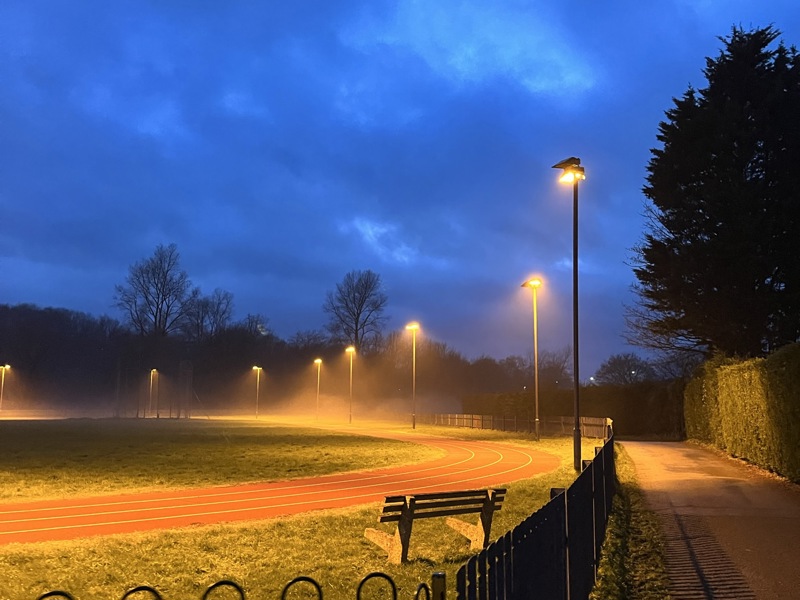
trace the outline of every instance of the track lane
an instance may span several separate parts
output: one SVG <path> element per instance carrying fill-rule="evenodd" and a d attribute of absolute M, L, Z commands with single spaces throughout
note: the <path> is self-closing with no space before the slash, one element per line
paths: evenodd
<path fill-rule="evenodd" d="M 555 469 L 561 463 L 557 457 L 543 452 L 500 443 L 451 440 L 446 438 L 379 435 L 434 446 L 446 452 L 442 458 L 419 464 L 368 471 L 282 481 L 207 488 L 33 502 L 21 504 L 0 504 L 0 544 L 46 541 L 236 521 L 271 518 L 315 510 L 344 507 L 382 501 L 386 495 L 415 493 L 425 491 L 448 491 L 505 484 Z"/>

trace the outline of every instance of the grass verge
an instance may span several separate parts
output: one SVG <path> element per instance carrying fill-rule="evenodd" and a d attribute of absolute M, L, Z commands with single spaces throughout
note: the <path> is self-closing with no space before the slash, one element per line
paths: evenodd
<path fill-rule="evenodd" d="M 615 452 L 618 486 L 609 520 L 595 587 L 590 597 L 593 600 L 669 600 L 668 583 L 665 566 L 663 533 L 657 516 L 646 507 L 642 491 L 637 482 L 633 463 L 621 445 L 616 444 Z"/>

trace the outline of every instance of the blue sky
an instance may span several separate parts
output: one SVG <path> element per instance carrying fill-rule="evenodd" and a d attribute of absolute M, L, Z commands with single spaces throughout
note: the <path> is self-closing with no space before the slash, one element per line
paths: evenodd
<path fill-rule="evenodd" d="M 156 244 L 176 243 L 192 281 L 208 294 L 218 287 L 234 294 L 236 318 L 259 312 L 284 339 L 298 331 L 324 328 L 323 299 L 348 271 L 369 268 L 381 275 L 389 301 L 390 330 L 418 319 L 425 333 L 470 357 L 526 355 L 533 349 L 530 293 L 519 284 L 534 273 L 546 280 L 539 293 L 540 349 L 557 351 L 571 345 L 572 197 L 550 166 L 569 156 L 580 156 L 588 174 L 579 191 L 581 370 L 587 377 L 611 354 L 637 350 L 624 344 L 624 305 L 632 302 L 631 248 L 642 238 L 644 171 L 665 109 L 692 84 L 703 88 L 705 57 L 717 55 L 732 26 L 776 26 L 787 45 L 800 43 L 800 7 L 793 2 L 685 1 L 554 4 L 516 0 L 492 1 L 189 2 L 5 0 L 0 13 L 0 303 L 31 303 L 122 317 L 113 306 L 114 285 L 123 282 L 129 265 L 152 254 Z"/>

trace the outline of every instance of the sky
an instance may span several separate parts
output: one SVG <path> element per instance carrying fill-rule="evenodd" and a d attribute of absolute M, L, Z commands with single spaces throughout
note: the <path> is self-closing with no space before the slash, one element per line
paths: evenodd
<path fill-rule="evenodd" d="M 537 296 L 540 351 L 559 352 L 572 344 L 572 188 L 560 183 L 552 165 L 569 156 L 580 157 L 587 174 L 579 189 L 579 316 L 581 379 L 587 378 L 612 354 L 644 351 L 625 343 L 625 307 L 634 304 L 631 252 L 644 234 L 644 175 L 664 112 L 691 86 L 703 88 L 706 57 L 716 57 L 732 27 L 777 27 L 786 46 L 800 44 L 800 5 L 791 0 L 749 1 L 677 0 L 563 4 L 513 0 L 187 1 L 4 0 L 0 5 L 0 303 L 59 307 L 123 319 L 114 302 L 114 286 L 124 282 L 131 264 L 151 256 L 157 245 L 175 243 L 192 282 L 208 295 L 217 287 L 234 294 L 234 319 L 260 313 L 280 337 L 325 327 L 324 298 L 349 271 L 370 269 L 380 275 L 387 297 L 388 330 L 402 330 L 411 319 L 420 322 L 424 334 L 472 358 L 532 354 L 532 293 L 519 285 L 534 274 L 544 279 Z"/>

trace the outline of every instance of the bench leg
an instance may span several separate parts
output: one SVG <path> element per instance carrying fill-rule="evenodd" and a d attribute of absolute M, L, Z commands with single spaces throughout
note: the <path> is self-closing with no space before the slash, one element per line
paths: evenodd
<path fill-rule="evenodd" d="M 389 562 L 396 564 L 400 564 L 402 556 L 401 545 L 398 531 L 393 535 L 384 532 L 373 528 L 367 528 L 364 533 L 365 537 L 383 549 L 388 555 Z"/>
<path fill-rule="evenodd" d="M 466 537 L 470 540 L 470 550 L 480 550 L 488 546 L 490 537 L 492 519 L 494 512 L 494 500 L 496 496 L 496 490 L 488 490 L 477 524 L 473 525 L 452 517 L 447 517 L 447 524 L 452 528 Z"/>
<path fill-rule="evenodd" d="M 401 520 L 394 535 L 389 534 L 373 528 L 367 528 L 364 533 L 365 537 L 382 548 L 388 555 L 389 562 L 393 564 L 400 564 L 408 561 L 409 544 L 411 531 L 411 520 L 405 522 Z"/>
<path fill-rule="evenodd" d="M 470 540 L 470 550 L 482 550 L 487 544 L 487 536 L 479 519 L 478 525 L 474 525 L 453 517 L 447 517 L 446 521 L 447 525 Z"/>

